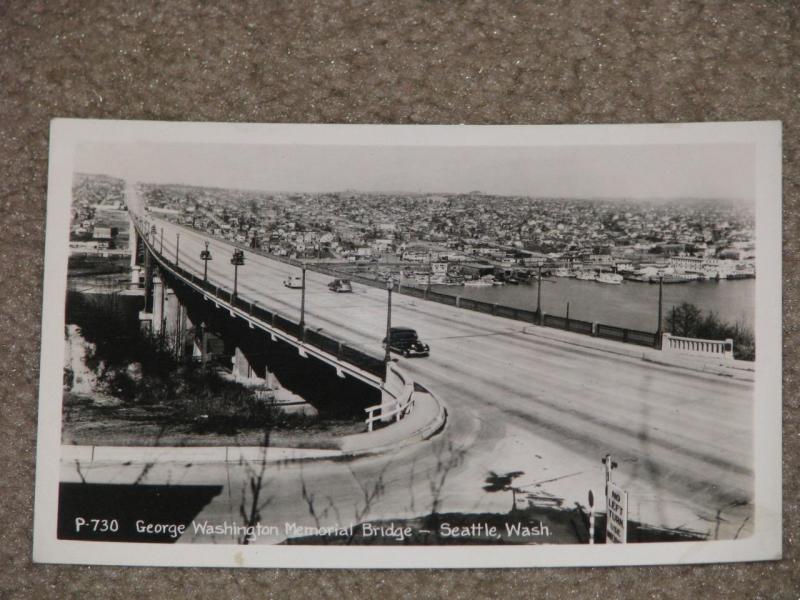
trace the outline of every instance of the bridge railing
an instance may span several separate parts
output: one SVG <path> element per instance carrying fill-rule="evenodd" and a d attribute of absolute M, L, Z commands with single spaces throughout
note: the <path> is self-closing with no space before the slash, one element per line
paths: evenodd
<path fill-rule="evenodd" d="M 658 340 L 657 334 L 613 326 L 598 323 L 595 327 L 595 335 L 602 338 L 651 347 L 655 346 Z"/>
<path fill-rule="evenodd" d="M 552 328 L 566 330 L 571 332 L 643 346 L 658 348 L 662 341 L 656 332 L 650 332 L 546 314 L 540 314 L 535 311 L 481 301 L 451 294 L 436 292 L 426 288 L 395 284 L 394 290 L 399 293 L 481 313 L 494 315 Z M 338 270 L 316 263 L 306 263 L 306 268 L 332 277 L 347 278 L 363 285 L 385 289 L 385 282 Z M 238 243 L 202 232 L 206 236 L 240 248 L 299 268 L 303 265 L 302 261 L 279 256 L 258 249 L 254 249 Z"/>
<path fill-rule="evenodd" d="M 662 349 L 666 352 L 704 356 L 715 356 L 725 359 L 733 359 L 733 339 L 729 338 L 722 340 L 710 340 L 675 336 L 669 333 L 662 334 Z"/>
<path fill-rule="evenodd" d="M 149 251 L 178 276 L 202 289 L 204 293 L 237 309 L 275 329 L 295 338 L 300 346 L 307 345 L 318 349 L 340 360 L 348 363 L 380 379 L 384 378 L 386 369 L 384 360 L 354 346 L 315 330 L 301 326 L 299 322 L 277 312 L 269 310 L 238 294 L 234 296 L 232 290 L 215 285 L 181 266 L 157 251 L 154 245 L 150 243 L 149 236 L 140 234 L 149 246 Z M 140 231 L 149 231 L 142 220 L 137 220 Z"/>
<path fill-rule="evenodd" d="M 386 380 L 381 392 L 391 401 L 384 401 L 379 405 L 372 406 L 365 409 L 368 415 L 366 420 L 368 431 L 373 431 L 375 422 L 399 421 L 413 410 L 415 385 L 402 371 L 396 364 L 389 364 L 386 371 Z"/>

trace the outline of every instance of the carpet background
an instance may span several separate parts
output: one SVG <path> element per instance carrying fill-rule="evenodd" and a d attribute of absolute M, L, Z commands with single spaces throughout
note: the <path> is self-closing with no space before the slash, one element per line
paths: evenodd
<path fill-rule="evenodd" d="M 3 345 L 0 369 L 0 598 L 176 597 L 253 598 L 421 597 L 658 598 L 710 597 L 797 598 L 800 593 L 798 510 L 800 439 L 797 365 L 800 315 L 798 168 L 800 5 L 775 1 L 725 2 L 557 2 L 368 2 L 356 1 L 246 2 L 0 1 L 0 337 Z M 661 122 L 776 119 L 784 122 L 784 558 L 782 562 L 708 566 L 490 571 L 301 571 L 75 567 L 31 564 L 31 541 L 37 389 L 49 120 L 54 117 L 271 122 L 535 124 Z"/>

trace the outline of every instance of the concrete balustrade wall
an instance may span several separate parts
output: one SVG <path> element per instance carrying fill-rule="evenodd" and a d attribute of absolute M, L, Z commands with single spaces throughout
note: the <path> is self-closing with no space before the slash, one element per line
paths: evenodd
<path fill-rule="evenodd" d="M 709 340 L 675 336 L 669 333 L 664 333 L 662 336 L 662 352 L 701 356 L 716 356 L 723 359 L 729 360 L 733 360 L 733 340 L 729 338 L 725 340 Z"/>

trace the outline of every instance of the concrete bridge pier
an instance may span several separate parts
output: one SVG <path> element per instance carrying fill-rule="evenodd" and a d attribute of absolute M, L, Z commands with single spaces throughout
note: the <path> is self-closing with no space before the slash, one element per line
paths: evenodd
<path fill-rule="evenodd" d="M 144 264 L 144 291 L 145 289 L 144 300 L 145 304 L 144 311 L 151 314 L 153 310 L 153 288 L 152 290 L 155 267 L 154 264 L 154 260 L 152 256 L 149 252 L 145 251 Z"/>
<path fill-rule="evenodd" d="M 202 322 L 194 328 L 194 332 L 192 344 L 192 359 L 200 363 L 203 369 L 207 368 L 208 356 L 208 336 L 206 323 Z"/>
<path fill-rule="evenodd" d="M 234 353 L 232 359 L 232 373 L 236 381 L 259 379 L 262 379 L 256 372 L 248 358 L 239 346 L 234 349 Z"/>
<path fill-rule="evenodd" d="M 192 351 L 187 347 L 190 336 L 190 330 L 194 327 L 188 316 L 188 312 L 173 289 L 163 285 L 163 313 L 162 317 L 163 331 L 160 332 L 168 348 L 172 350 L 176 359 L 180 360 L 187 356 L 187 352 Z"/>
<path fill-rule="evenodd" d="M 134 225 L 132 217 L 129 216 L 129 243 L 130 257 L 131 283 L 138 287 L 141 283 L 143 271 L 142 266 L 143 258 L 143 254 L 147 254 L 140 238 Z"/>
<path fill-rule="evenodd" d="M 149 252 L 145 256 L 144 279 L 144 307 L 139 313 L 140 330 L 154 336 L 160 328 L 154 319 L 154 307 L 155 303 L 154 284 L 157 278 L 154 274 L 154 268 Z"/>

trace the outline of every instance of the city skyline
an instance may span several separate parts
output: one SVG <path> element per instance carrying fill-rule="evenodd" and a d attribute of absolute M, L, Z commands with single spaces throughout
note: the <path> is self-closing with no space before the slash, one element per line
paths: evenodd
<path fill-rule="evenodd" d="M 518 147 L 465 147 L 250 145 L 216 144 L 198 145 L 129 143 L 125 144 L 83 144 L 76 149 L 75 172 L 106 174 L 140 182 L 222 188 L 275 193 L 331 193 L 349 191 L 390 194 L 462 194 L 476 191 L 487 195 L 574 200 L 631 200 L 649 202 L 684 200 L 719 200 L 741 205 L 753 205 L 755 176 L 751 144 L 696 144 Z"/>

